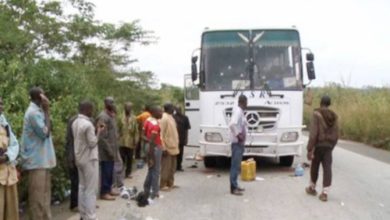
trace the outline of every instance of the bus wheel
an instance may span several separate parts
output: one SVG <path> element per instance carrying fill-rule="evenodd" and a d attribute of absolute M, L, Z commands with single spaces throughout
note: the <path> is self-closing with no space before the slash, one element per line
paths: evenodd
<path fill-rule="evenodd" d="M 282 166 L 289 167 L 293 164 L 294 158 L 294 156 L 283 156 L 279 158 L 280 162 L 281 167 Z"/>
<path fill-rule="evenodd" d="M 204 157 L 204 164 L 206 168 L 210 168 L 215 167 L 216 163 L 216 158 L 214 157 Z"/>

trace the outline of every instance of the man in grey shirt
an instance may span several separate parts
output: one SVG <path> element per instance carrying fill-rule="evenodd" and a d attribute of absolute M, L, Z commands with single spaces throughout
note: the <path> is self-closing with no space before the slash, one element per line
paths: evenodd
<path fill-rule="evenodd" d="M 100 198 L 104 200 L 115 200 L 114 196 L 118 196 L 119 193 L 112 191 L 114 170 L 114 162 L 119 160 L 118 138 L 116 118 L 116 108 L 113 97 L 106 97 L 104 101 L 105 108 L 99 115 L 97 121 L 97 126 L 100 127 L 101 126 L 105 128 L 102 132 L 98 139 L 99 156 L 101 173 L 101 181 Z"/>
<path fill-rule="evenodd" d="M 97 219 L 96 212 L 96 196 L 98 188 L 99 165 L 98 156 L 98 149 L 97 144 L 100 133 L 105 127 L 98 127 L 96 135 L 95 132 L 95 128 L 90 118 L 92 116 L 93 108 L 93 104 L 88 101 L 84 101 L 79 104 L 79 114 L 72 124 L 72 131 L 74 138 L 75 163 L 78 169 L 79 183 L 78 205 L 80 213 L 81 219 L 86 220 L 93 220 Z"/>

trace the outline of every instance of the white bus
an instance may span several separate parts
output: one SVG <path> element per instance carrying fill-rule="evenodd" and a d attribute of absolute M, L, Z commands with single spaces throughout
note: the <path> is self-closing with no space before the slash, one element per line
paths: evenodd
<path fill-rule="evenodd" d="M 237 105 L 238 95 L 243 94 L 248 97 L 248 107 L 245 112 L 248 124 L 249 132 L 246 140 L 244 156 L 270 157 L 279 159 L 280 165 L 291 166 L 296 155 L 300 155 L 303 142 L 301 138 L 303 125 L 303 91 L 305 86 L 303 76 L 303 68 L 307 73 L 307 80 L 312 81 L 315 77 L 313 61 L 315 56 L 310 52 L 306 54 L 306 68 L 303 67 L 302 50 L 299 33 L 294 27 L 285 29 L 221 30 L 207 30 L 202 33 L 199 64 L 197 55 L 192 57 L 192 71 L 191 76 L 187 75 L 185 82 L 185 96 L 186 114 L 190 120 L 192 128 L 189 135 L 189 145 L 199 146 L 206 167 L 214 166 L 217 157 L 231 157 L 231 146 L 228 125 L 232 112 L 233 107 Z"/>

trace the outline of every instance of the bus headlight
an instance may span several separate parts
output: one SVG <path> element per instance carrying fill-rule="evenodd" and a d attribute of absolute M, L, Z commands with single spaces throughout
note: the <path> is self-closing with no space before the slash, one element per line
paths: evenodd
<path fill-rule="evenodd" d="M 222 142 L 223 140 L 222 135 L 220 133 L 214 132 L 206 132 L 205 135 L 205 140 L 209 142 L 213 142 L 217 143 L 218 142 Z"/>
<path fill-rule="evenodd" d="M 286 132 L 282 134 L 280 141 L 283 142 L 295 142 L 298 138 L 299 134 L 298 136 L 298 132 Z"/>

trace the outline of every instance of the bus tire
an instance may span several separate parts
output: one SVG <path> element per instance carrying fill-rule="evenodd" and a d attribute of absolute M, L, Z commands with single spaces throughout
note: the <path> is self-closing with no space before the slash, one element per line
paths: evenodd
<path fill-rule="evenodd" d="M 204 157 L 204 165 L 206 168 L 210 168 L 215 167 L 216 163 L 216 158 L 214 157 Z"/>
<path fill-rule="evenodd" d="M 283 156 L 279 158 L 279 162 L 281 166 L 287 167 L 291 167 L 291 164 L 292 166 L 294 160 L 294 156 Z"/>

